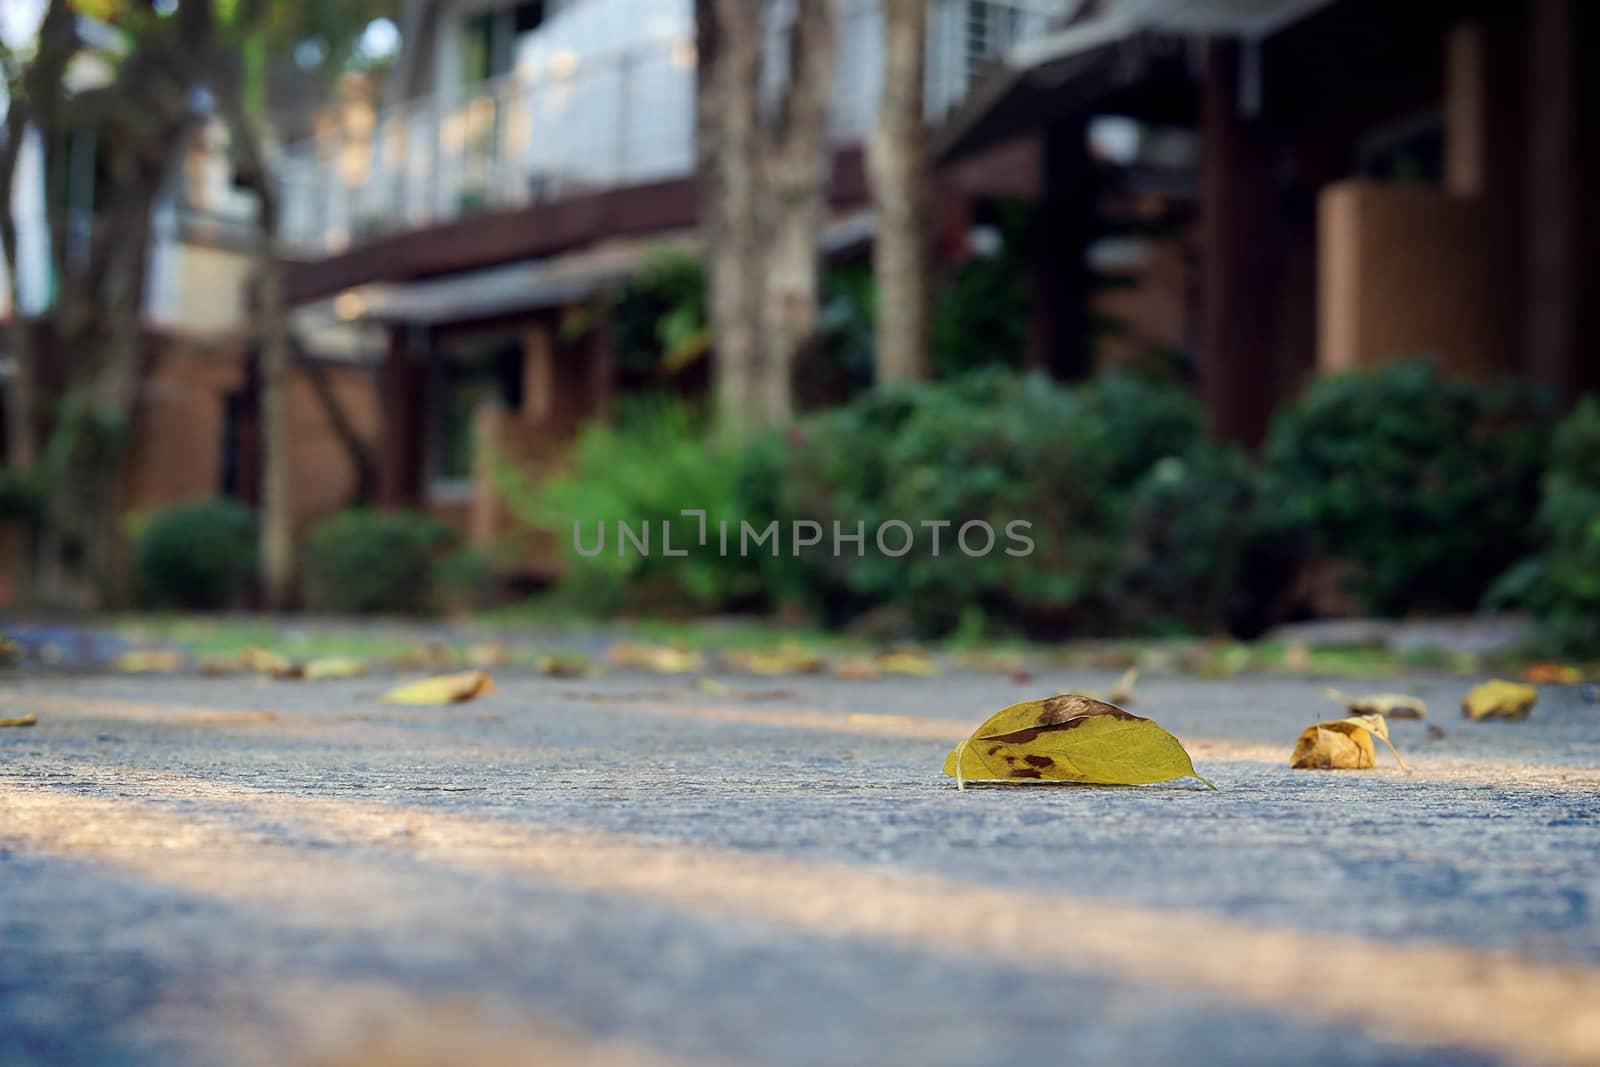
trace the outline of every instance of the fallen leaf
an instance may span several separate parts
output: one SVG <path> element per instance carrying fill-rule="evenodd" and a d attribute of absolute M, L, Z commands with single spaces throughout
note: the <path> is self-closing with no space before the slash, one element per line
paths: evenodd
<path fill-rule="evenodd" d="M 1290 765 L 1293 769 L 1352 770 L 1375 768 L 1375 753 L 1372 737 L 1376 736 L 1384 741 L 1400 766 L 1408 774 L 1412 773 L 1390 740 L 1386 722 L 1382 715 L 1366 714 L 1339 720 L 1317 723 L 1306 728 L 1297 738 Z"/>
<path fill-rule="evenodd" d="M 201 675 L 211 677 L 224 676 L 239 673 L 246 669 L 243 657 L 236 655 L 214 655 L 197 658 L 196 669 Z"/>
<path fill-rule="evenodd" d="M 990 717 L 948 755 L 943 773 L 956 778 L 960 789 L 968 781 L 1058 781 L 1108 785 L 1139 785 L 1192 777 L 1215 789 L 1213 784 L 1196 773 L 1191 758 L 1176 738 L 1153 721 L 1097 700 L 1075 695 L 1062 695 L 1013 705 Z"/>
<path fill-rule="evenodd" d="M 258 674 L 281 679 L 299 678 L 302 673 L 302 668 L 298 663 L 283 655 L 264 649 L 253 647 L 246 649 L 242 655 L 242 659 L 246 668 Z"/>
<path fill-rule="evenodd" d="M 380 699 L 382 703 L 412 705 L 443 705 L 465 702 L 494 692 L 494 684 L 489 675 L 482 671 L 475 670 L 453 674 L 436 676 L 391 690 Z"/>
<path fill-rule="evenodd" d="M 933 677 L 939 673 L 937 666 L 926 656 L 919 652 L 903 650 L 886 652 L 877 657 L 876 664 L 881 673 L 917 677 Z"/>
<path fill-rule="evenodd" d="M 503 665 L 507 658 L 507 649 L 502 641 L 496 640 L 471 646 L 465 651 L 465 659 L 468 665 L 480 669 Z"/>
<path fill-rule="evenodd" d="M 31 727 L 37 725 L 37 718 L 34 714 L 29 714 L 18 717 L 0 718 L 0 728 L 25 727 Z"/>
<path fill-rule="evenodd" d="M 1328 698 L 1344 705 L 1349 713 L 1354 716 L 1375 714 L 1394 719 L 1424 719 L 1427 714 L 1426 703 L 1419 698 L 1403 694 L 1387 693 L 1373 694 L 1357 697 L 1346 694 L 1336 689 L 1330 688 L 1324 691 Z"/>
<path fill-rule="evenodd" d="M 1285 669 L 1293 672 L 1304 673 L 1310 669 L 1312 660 L 1310 651 L 1306 644 L 1299 642 L 1293 642 L 1285 650 L 1282 664 Z"/>
<path fill-rule="evenodd" d="M 1584 673 L 1580 668 L 1571 665 L 1555 663 L 1534 663 L 1524 670 L 1524 680 L 1531 684 L 1544 684 L 1577 685 L 1584 681 Z"/>
<path fill-rule="evenodd" d="M 845 680 L 854 681 L 863 681 L 878 678 L 880 671 L 878 665 L 870 659 L 856 657 L 837 662 L 833 667 L 832 672 L 835 677 Z"/>
<path fill-rule="evenodd" d="M 368 666 L 364 660 L 352 657 L 323 657 L 307 661 L 301 673 L 306 680 L 323 680 L 357 678 L 365 675 Z"/>
<path fill-rule="evenodd" d="M 573 652 L 552 652 L 539 656 L 535 661 L 535 667 L 540 673 L 550 677 L 565 678 L 575 678 L 588 677 L 598 673 L 598 668 L 591 658 L 581 653 Z"/>
<path fill-rule="evenodd" d="M 1126 705 L 1134 702 L 1133 690 L 1139 675 L 1139 670 L 1135 667 L 1130 667 L 1111 688 L 1108 695 L 1108 702 L 1115 705 Z"/>
<path fill-rule="evenodd" d="M 1007 650 L 977 649 L 962 654 L 957 661 L 961 668 L 977 672 L 1004 674 L 1008 675 L 1026 669 L 1026 663 L 1024 657 L 1020 652 Z"/>
<path fill-rule="evenodd" d="M 1489 718 L 1503 718 L 1515 720 L 1524 720 L 1529 716 L 1537 700 L 1538 692 L 1534 686 L 1496 679 L 1481 684 L 1471 689 L 1461 703 L 1463 716 L 1474 721 Z"/>
<path fill-rule="evenodd" d="M 685 673 L 697 670 L 704 666 L 704 656 L 695 651 L 669 646 L 621 642 L 611 646 L 607 654 L 607 660 L 615 666 L 664 673 Z"/>
<path fill-rule="evenodd" d="M 697 688 L 701 691 L 715 696 L 725 695 L 730 688 L 727 684 L 715 679 L 707 677 L 703 677 L 697 680 Z"/>
<path fill-rule="evenodd" d="M 110 666 L 113 670 L 123 673 L 171 673 L 181 669 L 184 661 L 181 653 L 174 650 L 135 650 L 120 654 L 112 659 Z"/>
<path fill-rule="evenodd" d="M 732 669 L 764 676 L 817 673 L 825 669 L 827 665 L 826 660 L 822 655 L 797 643 L 785 642 L 772 651 L 731 651 L 723 657 L 727 665 Z"/>
<path fill-rule="evenodd" d="M 1025 684 L 1030 683 L 1033 679 L 1033 674 L 1025 669 L 1014 671 L 1009 675 L 1010 681 L 1016 684 Z"/>

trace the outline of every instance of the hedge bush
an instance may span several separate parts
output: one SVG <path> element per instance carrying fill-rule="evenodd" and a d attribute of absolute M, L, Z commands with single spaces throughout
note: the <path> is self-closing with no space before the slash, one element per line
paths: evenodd
<path fill-rule="evenodd" d="M 1550 639 L 1564 651 L 1600 652 L 1600 401 L 1590 395 L 1562 421 L 1555 432 L 1538 515 L 1538 527 L 1542 540 L 1540 552 L 1509 571 L 1497 584 L 1489 597 L 1491 606 L 1518 604 L 1533 609 Z"/>
<path fill-rule="evenodd" d="M 435 607 L 435 569 L 456 540 L 449 529 L 430 517 L 418 513 L 349 508 L 321 521 L 312 530 L 306 544 L 304 562 L 307 602 L 315 610 L 342 613 L 424 613 Z"/>
<path fill-rule="evenodd" d="M 1512 386 L 1489 386 L 1441 377 L 1429 361 L 1408 361 L 1371 371 L 1320 379 L 1275 418 L 1265 450 L 1268 471 L 1314 536 L 1319 555 L 1355 564 L 1355 591 L 1370 611 L 1383 615 L 1422 610 L 1468 611 L 1478 605 L 1491 579 L 1530 550 L 1544 444 L 1540 418 L 1547 409 L 1525 390 Z"/>
<path fill-rule="evenodd" d="M 257 570 L 257 527 L 253 511 L 233 500 L 213 500 L 183 504 L 152 513 L 136 534 L 133 547 L 135 588 L 141 601 L 151 607 L 199 610 L 213 610 L 236 606 L 250 588 Z"/>

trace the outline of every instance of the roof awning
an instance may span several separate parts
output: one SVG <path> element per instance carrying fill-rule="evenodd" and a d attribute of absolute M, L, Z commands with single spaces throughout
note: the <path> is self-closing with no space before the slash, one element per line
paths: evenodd
<path fill-rule="evenodd" d="M 1034 131 L 1057 120 L 1096 109 L 1121 96 L 1126 98 L 1156 70 L 1169 70 L 1186 55 L 1183 38 L 1196 34 L 1263 39 L 1333 0 L 1122 0 L 1100 15 L 1020 43 L 980 80 L 963 104 L 935 131 L 930 148 L 935 161 L 955 159 Z"/>
<path fill-rule="evenodd" d="M 525 261 L 411 282 L 374 283 L 353 288 L 307 309 L 308 315 L 334 316 L 348 323 L 395 325 L 445 325 L 477 321 L 559 307 L 588 299 L 615 287 L 642 268 L 648 258 L 666 249 L 694 253 L 700 245 L 693 231 L 677 231 L 640 239 L 617 239 L 548 258 Z M 871 213 L 859 212 L 828 222 L 819 241 L 824 254 L 840 253 L 870 240 L 874 229 Z"/>

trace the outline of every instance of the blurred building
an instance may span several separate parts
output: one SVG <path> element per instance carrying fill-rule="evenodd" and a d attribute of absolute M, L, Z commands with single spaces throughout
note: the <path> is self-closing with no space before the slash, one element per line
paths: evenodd
<path fill-rule="evenodd" d="M 1084 5 L 1068 25 L 1019 45 L 939 131 L 934 166 L 980 170 L 983 151 L 1000 143 L 1036 145 L 1040 244 L 1035 261 L 1035 360 L 1066 374 L 1082 373 L 1097 353 L 1090 322 L 1120 314 L 1137 336 L 1189 354 L 1219 429 L 1245 441 L 1259 440 L 1272 409 L 1311 375 L 1427 353 L 1462 375 L 1516 375 L 1570 395 L 1600 386 L 1600 361 L 1588 349 L 1600 303 L 1600 215 L 1583 204 L 1596 182 L 1597 72 L 1590 62 L 1600 8 L 1577 0 L 1112 0 Z M 1131 274 L 1134 285 L 1096 292 L 1095 267 L 1107 265 Z"/>
<path fill-rule="evenodd" d="M 556 462 L 582 421 L 606 413 L 618 378 L 606 321 L 607 294 L 662 244 L 693 248 L 696 219 L 694 4 L 687 0 L 414 0 L 402 9 L 402 52 L 389 78 L 390 102 L 380 110 L 357 104 L 331 117 L 317 136 L 290 149 L 284 164 L 286 240 L 297 261 L 289 280 L 302 334 L 337 330 L 341 322 L 380 325 L 389 343 L 383 371 L 383 498 L 389 504 L 423 506 L 489 548 L 510 530 L 492 483 L 499 461 Z M 821 237 L 824 249 L 843 249 L 871 238 L 861 143 L 874 118 L 881 87 L 882 29 L 876 0 L 840 0 L 829 227 Z M 978 75 L 1012 47 L 1068 17 L 1074 0 L 934 0 L 930 9 L 926 86 L 930 120 L 938 121 L 966 98 Z M 778 57 L 788 6 L 773 4 L 773 55 Z"/>

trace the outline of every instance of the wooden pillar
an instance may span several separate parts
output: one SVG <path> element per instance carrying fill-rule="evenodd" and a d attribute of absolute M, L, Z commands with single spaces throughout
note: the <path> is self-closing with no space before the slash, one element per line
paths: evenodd
<path fill-rule="evenodd" d="M 380 503 L 387 508 L 417 507 L 421 504 L 426 434 L 426 394 L 428 370 L 430 365 L 430 340 L 427 328 L 420 326 L 392 326 L 389 333 L 390 342 L 382 374 L 382 429 L 380 443 Z"/>
<path fill-rule="evenodd" d="M 1579 113 L 1582 56 L 1578 45 L 1580 0 L 1531 0 L 1527 7 L 1527 94 L 1526 283 L 1526 345 L 1531 374 L 1567 399 L 1584 389 L 1600 387 L 1600 373 L 1593 368 L 1592 337 L 1580 334 L 1585 302 L 1600 299 L 1592 285 L 1595 267 L 1584 262 L 1585 237 L 1594 233 L 1592 220 L 1586 224 L 1580 211 L 1580 162 L 1585 151 L 1593 159 L 1593 148 L 1581 145 Z"/>
<path fill-rule="evenodd" d="M 1276 282 L 1271 249 L 1276 196 L 1272 180 L 1270 143 L 1258 123 L 1242 113 L 1240 90 L 1241 68 L 1240 45 L 1233 41 L 1212 41 L 1207 52 L 1204 78 L 1201 213 L 1203 312 L 1199 366 L 1202 392 L 1216 435 L 1254 446 L 1263 438 L 1280 386 L 1273 341 Z"/>
<path fill-rule="evenodd" d="M 1027 365 L 1043 369 L 1060 380 L 1079 380 L 1093 372 L 1093 356 L 1089 326 L 1086 250 L 1092 236 L 1097 204 L 1093 166 L 1088 154 L 1086 123 L 1081 118 L 1054 124 L 1045 135 L 1042 157 L 1041 199 L 1032 242 L 1031 304 L 1027 348 Z"/>

